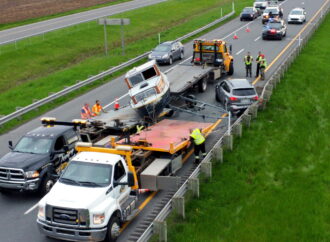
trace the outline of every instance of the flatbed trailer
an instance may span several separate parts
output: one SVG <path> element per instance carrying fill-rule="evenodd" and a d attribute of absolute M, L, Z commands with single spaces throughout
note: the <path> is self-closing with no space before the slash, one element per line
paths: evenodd
<path fill-rule="evenodd" d="M 197 87 L 200 92 L 204 92 L 207 87 L 207 83 L 214 81 L 220 78 L 222 74 L 222 68 L 210 65 L 196 65 L 192 63 L 183 63 L 177 65 L 169 71 L 166 74 L 170 83 L 170 90 L 171 94 L 175 95 L 179 95 L 189 90 L 190 88 Z"/>

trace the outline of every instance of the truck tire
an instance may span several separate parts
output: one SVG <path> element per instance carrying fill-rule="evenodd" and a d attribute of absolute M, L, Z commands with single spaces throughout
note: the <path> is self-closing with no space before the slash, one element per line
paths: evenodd
<path fill-rule="evenodd" d="M 184 52 L 181 52 L 180 55 L 180 59 L 181 61 L 184 57 Z"/>
<path fill-rule="evenodd" d="M 229 75 L 233 75 L 234 71 L 233 61 L 232 63 L 231 61 L 229 68 L 229 70 L 227 74 Z"/>
<path fill-rule="evenodd" d="M 108 224 L 107 235 L 105 241 L 106 242 L 115 242 L 117 239 L 119 235 L 120 227 L 120 221 L 118 217 L 116 216 L 112 216 Z"/>
<path fill-rule="evenodd" d="M 169 61 L 169 65 L 172 65 L 173 64 L 173 60 L 172 56 L 170 56 Z"/>
<path fill-rule="evenodd" d="M 207 80 L 208 79 L 205 78 L 201 79 L 198 83 L 198 91 L 201 93 L 205 92 L 207 88 Z"/>
<path fill-rule="evenodd" d="M 50 175 L 45 175 L 41 182 L 39 189 L 40 194 L 43 195 L 47 194 L 51 189 L 55 183 L 54 179 L 49 176 Z"/>

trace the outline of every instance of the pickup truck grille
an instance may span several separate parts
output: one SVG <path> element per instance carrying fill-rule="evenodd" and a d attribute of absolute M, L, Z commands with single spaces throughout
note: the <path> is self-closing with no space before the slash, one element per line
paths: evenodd
<path fill-rule="evenodd" d="M 53 207 L 53 221 L 58 223 L 74 225 L 78 225 L 78 211 L 76 210 L 61 208 L 59 208 Z"/>
<path fill-rule="evenodd" d="M 88 210 L 84 209 L 76 209 L 57 207 L 49 206 L 51 205 L 46 205 L 46 220 L 52 222 L 65 225 L 77 227 L 85 227 L 89 226 L 89 215 Z"/>
<path fill-rule="evenodd" d="M 8 168 L 4 167 L 0 167 L 0 179 L 3 180 L 21 181 L 25 181 L 25 178 L 23 170 L 19 169 Z"/>

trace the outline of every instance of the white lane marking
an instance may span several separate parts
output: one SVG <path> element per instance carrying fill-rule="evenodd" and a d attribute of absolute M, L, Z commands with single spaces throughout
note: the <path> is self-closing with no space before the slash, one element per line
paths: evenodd
<path fill-rule="evenodd" d="M 259 40 L 261 37 L 260 35 L 259 37 L 258 37 L 254 40 L 255 42 Z"/>
<path fill-rule="evenodd" d="M 104 106 L 104 109 L 110 106 L 115 103 L 116 100 L 114 100 L 114 101 Z M 118 101 L 126 97 L 127 95 L 128 97 L 128 93 L 125 94 L 118 98 Z"/>
<path fill-rule="evenodd" d="M 38 205 L 38 203 L 36 204 L 26 211 L 24 214 L 25 215 L 29 214 L 29 213 L 35 209 Z"/>
<path fill-rule="evenodd" d="M 238 55 L 244 51 L 244 48 L 242 49 L 235 54 Z"/>

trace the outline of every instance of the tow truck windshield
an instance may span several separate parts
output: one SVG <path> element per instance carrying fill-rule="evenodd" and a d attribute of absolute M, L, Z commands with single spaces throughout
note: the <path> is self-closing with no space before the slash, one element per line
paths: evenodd
<path fill-rule="evenodd" d="M 65 170 L 61 177 L 59 181 L 62 183 L 73 185 L 91 187 L 104 187 L 109 185 L 111 181 L 112 173 L 112 166 L 110 165 L 90 163 L 77 161 L 71 161 Z"/>
<path fill-rule="evenodd" d="M 52 141 L 51 139 L 36 137 L 23 137 L 17 144 L 14 150 L 12 151 L 17 152 L 24 153 L 41 154 L 45 154 L 50 152 Z"/>

